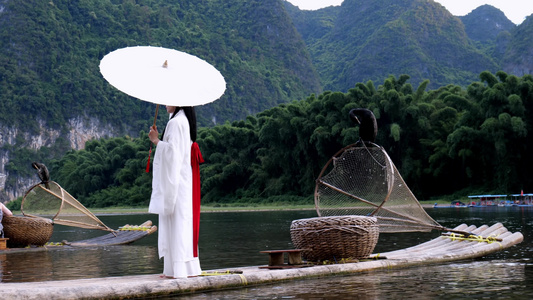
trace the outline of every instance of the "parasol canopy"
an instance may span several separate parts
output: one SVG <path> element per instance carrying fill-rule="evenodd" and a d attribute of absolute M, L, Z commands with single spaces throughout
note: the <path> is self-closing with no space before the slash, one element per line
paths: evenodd
<path fill-rule="evenodd" d="M 158 104 L 174 106 L 196 106 L 213 102 L 222 96 L 226 88 L 225 80 L 219 71 L 209 63 L 195 56 L 179 51 L 167 48 L 147 46 L 137 46 L 135 47 L 128 47 L 116 50 L 104 56 L 100 63 L 100 70 L 104 78 L 117 89 L 133 97 L 146 101 Z"/>

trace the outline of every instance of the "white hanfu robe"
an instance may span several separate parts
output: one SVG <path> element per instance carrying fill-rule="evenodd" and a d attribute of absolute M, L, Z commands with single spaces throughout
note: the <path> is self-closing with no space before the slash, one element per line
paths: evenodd
<path fill-rule="evenodd" d="M 184 112 L 180 110 L 167 124 L 163 140 L 158 142 L 154 156 L 152 192 L 149 208 L 149 212 L 159 214 L 158 241 L 159 258 L 164 258 L 164 266 L 163 275 L 176 278 L 201 275 L 199 259 L 193 255 L 193 216 L 191 150 L 192 142 L 190 138 L 189 124 Z"/>

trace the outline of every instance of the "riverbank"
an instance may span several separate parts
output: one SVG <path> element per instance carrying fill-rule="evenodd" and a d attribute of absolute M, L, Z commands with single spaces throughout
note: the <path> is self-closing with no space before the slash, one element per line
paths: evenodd
<path fill-rule="evenodd" d="M 298 205 L 291 204 L 287 205 L 277 204 L 271 204 L 267 205 L 259 204 L 251 204 L 247 205 L 235 204 L 218 204 L 214 205 L 202 205 L 201 210 L 202 213 L 233 212 L 267 211 L 315 210 L 314 204 Z M 148 214 L 148 207 L 107 207 L 105 208 L 89 208 L 90 211 L 96 215 L 106 215 L 129 214 Z M 442 205 L 450 205 L 449 201 L 440 200 L 436 201 L 427 200 L 429 201 L 420 201 L 421 206 L 425 208 L 432 208 L 435 203 Z M 18 210 L 11 210 L 16 215 L 20 215 L 22 211 Z"/>
<path fill-rule="evenodd" d="M 279 211 L 302 210 L 315 210 L 315 206 L 310 204 L 308 205 L 289 205 L 271 204 L 267 205 L 257 204 L 244 205 L 236 204 L 225 204 L 223 205 L 218 205 L 214 206 L 210 205 L 202 205 L 201 210 L 202 213 L 231 212 L 267 211 Z M 104 215 L 127 214 L 144 214 L 148 213 L 148 207 L 109 207 L 105 208 L 88 208 L 96 215 Z M 432 208 L 436 202 L 440 205 L 449 205 L 449 201 L 419 201 L 423 208 Z M 14 211 L 15 214 L 20 214 L 20 211 Z"/>

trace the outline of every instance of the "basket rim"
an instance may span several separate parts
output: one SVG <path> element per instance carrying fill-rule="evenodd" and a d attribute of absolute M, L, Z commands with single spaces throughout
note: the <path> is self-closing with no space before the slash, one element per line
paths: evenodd
<path fill-rule="evenodd" d="M 346 219 L 371 220 L 377 222 L 377 218 L 372 216 L 349 215 L 344 215 L 342 216 L 332 216 L 316 217 L 293 220 L 292 223 L 300 221 L 314 221 L 325 220 L 342 219 Z"/>
<path fill-rule="evenodd" d="M 2 223 L 5 220 L 12 220 L 37 221 L 44 221 L 47 223 L 52 223 L 53 225 L 53 220 L 49 218 L 47 218 L 36 216 L 30 216 L 18 215 L 14 215 L 8 216 L 4 215 L 2 219 Z"/>

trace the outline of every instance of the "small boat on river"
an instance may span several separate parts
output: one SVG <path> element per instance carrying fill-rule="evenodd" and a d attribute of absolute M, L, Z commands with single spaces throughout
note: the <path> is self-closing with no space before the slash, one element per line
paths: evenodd
<path fill-rule="evenodd" d="M 469 207 L 497 207 L 520 206 L 533 206 L 533 194 L 527 194 L 522 193 L 518 194 L 514 194 L 508 195 L 503 194 L 497 195 L 473 195 L 467 197 L 470 199 Z"/>

